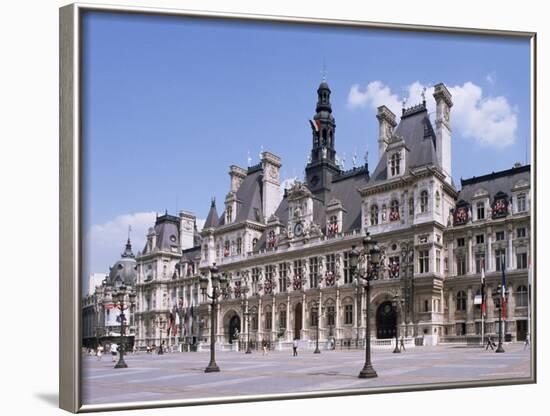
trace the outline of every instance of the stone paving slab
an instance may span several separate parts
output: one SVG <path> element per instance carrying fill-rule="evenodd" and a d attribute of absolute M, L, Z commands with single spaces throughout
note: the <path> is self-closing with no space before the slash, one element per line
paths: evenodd
<path fill-rule="evenodd" d="M 325 351 L 314 355 L 312 350 L 300 350 L 298 357 L 293 357 L 290 351 L 273 351 L 265 355 L 258 351 L 248 355 L 241 352 L 217 352 L 216 361 L 221 370 L 219 373 L 203 373 L 209 361 L 209 353 L 168 353 L 161 356 L 143 353 L 126 355 L 127 369 L 115 369 L 109 357 L 100 361 L 93 357 L 83 356 L 82 382 L 83 404 L 100 404 L 164 400 L 201 399 L 212 397 L 241 396 L 264 394 L 279 394 L 361 388 L 461 381 L 496 380 L 507 378 L 530 378 L 530 350 L 523 350 L 523 344 L 510 344 L 505 346 L 506 353 L 499 354 L 477 347 L 459 348 L 453 346 L 419 347 L 396 355 L 389 351 L 373 351 L 372 362 L 379 376 L 373 379 L 360 379 L 356 377 L 364 364 L 364 350 Z"/>

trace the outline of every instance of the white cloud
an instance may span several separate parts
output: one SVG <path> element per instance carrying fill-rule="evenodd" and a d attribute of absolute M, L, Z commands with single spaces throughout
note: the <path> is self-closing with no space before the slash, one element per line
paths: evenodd
<path fill-rule="evenodd" d="M 114 264 L 119 258 L 124 249 L 128 235 L 128 227 L 131 226 L 131 233 L 130 237 L 134 254 L 136 254 L 143 249 L 146 241 L 146 236 L 149 228 L 154 226 L 156 216 L 156 212 L 140 212 L 130 214 L 120 215 L 113 219 L 102 224 L 93 224 L 88 231 L 86 238 L 87 253 L 84 278 L 86 280 L 89 273 L 99 272 L 102 273 L 108 273 L 110 265 Z M 197 218 L 197 230 L 201 230 L 206 220 Z"/>
<path fill-rule="evenodd" d="M 452 130 L 460 136 L 477 141 L 480 145 L 501 148 L 507 147 L 515 142 L 517 130 L 517 109 L 510 104 L 504 96 L 490 97 L 484 96 L 482 88 L 471 82 L 467 82 L 460 86 L 448 87 L 453 97 L 453 107 L 451 113 Z M 399 117 L 402 107 L 402 98 L 392 92 L 390 87 L 379 81 L 373 81 L 363 88 L 358 84 L 352 85 L 348 97 L 348 108 L 363 108 L 368 106 L 375 111 L 381 105 L 385 105 Z M 429 114 L 435 113 L 435 102 L 433 98 L 433 86 L 426 86 L 416 81 L 405 88 L 406 107 L 422 102 L 422 91 L 426 88 L 425 95 Z"/>

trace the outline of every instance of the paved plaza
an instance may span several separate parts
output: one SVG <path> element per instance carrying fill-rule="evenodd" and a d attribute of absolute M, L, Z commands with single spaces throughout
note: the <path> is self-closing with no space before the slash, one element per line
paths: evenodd
<path fill-rule="evenodd" d="M 209 361 L 209 352 L 191 353 L 169 353 L 162 355 L 139 353 L 126 356 L 127 369 L 114 369 L 109 355 L 105 355 L 101 361 L 89 356 L 83 357 L 83 374 L 82 391 L 84 404 L 99 404 L 162 400 L 198 399 L 204 398 L 323 391 L 446 382 L 489 380 L 530 377 L 530 350 L 523 350 L 523 344 L 507 344 L 502 355 L 476 347 L 454 346 L 416 347 L 399 354 L 393 354 L 391 350 L 373 350 L 373 365 L 378 374 L 378 378 L 360 380 L 357 376 L 364 363 L 364 350 L 323 351 L 314 355 L 312 350 L 301 350 L 296 358 L 291 351 L 271 351 L 266 356 L 257 351 L 247 355 L 242 352 L 217 352 L 216 359 L 221 371 L 217 373 L 203 373 Z"/>

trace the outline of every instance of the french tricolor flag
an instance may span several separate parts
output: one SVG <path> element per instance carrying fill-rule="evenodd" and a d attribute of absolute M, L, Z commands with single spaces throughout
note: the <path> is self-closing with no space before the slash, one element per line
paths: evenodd
<path fill-rule="evenodd" d="M 320 130 L 321 124 L 320 120 L 309 120 L 309 122 L 313 130 L 318 134 Z"/>

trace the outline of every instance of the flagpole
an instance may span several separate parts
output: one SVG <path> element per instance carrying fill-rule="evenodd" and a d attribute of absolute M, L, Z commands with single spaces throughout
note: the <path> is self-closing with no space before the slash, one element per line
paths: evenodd
<path fill-rule="evenodd" d="M 528 322 L 527 333 L 527 339 L 530 344 L 531 342 L 531 288 L 532 273 L 531 266 L 531 258 L 529 255 L 528 260 L 528 279 L 527 298 L 528 296 L 527 303 L 527 318 Z"/>
<path fill-rule="evenodd" d="M 485 298 L 485 281 L 484 266 L 484 262 L 482 263 L 481 276 L 481 294 L 482 300 L 481 298 L 482 303 L 481 308 L 481 339 L 480 343 L 482 348 L 483 348 L 484 342 L 484 320 Z"/>

